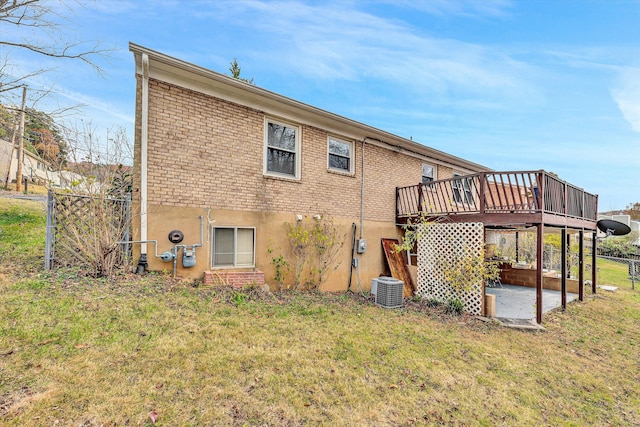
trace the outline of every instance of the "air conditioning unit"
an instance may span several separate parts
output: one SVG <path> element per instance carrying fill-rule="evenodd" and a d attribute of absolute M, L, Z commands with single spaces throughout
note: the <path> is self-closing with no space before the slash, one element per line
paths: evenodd
<path fill-rule="evenodd" d="M 375 298 L 377 291 L 378 282 L 378 278 L 373 278 L 372 280 L 370 294 Z"/>
<path fill-rule="evenodd" d="M 377 283 L 375 294 L 375 304 L 385 308 L 398 308 L 403 306 L 403 299 L 404 283 L 397 279 L 390 277 L 380 277 L 376 279 Z"/>

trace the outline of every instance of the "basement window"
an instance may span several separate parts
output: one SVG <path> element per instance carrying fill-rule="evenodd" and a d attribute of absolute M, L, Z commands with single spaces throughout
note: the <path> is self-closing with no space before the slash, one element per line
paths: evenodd
<path fill-rule="evenodd" d="M 213 227 L 212 232 L 212 267 L 216 268 L 235 267 L 255 267 L 255 228 L 227 227 Z"/>
<path fill-rule="evenodd" d="M 270 175 L 298 179 L 300 178 L 300 129 L 298 126 L 266 119 L 265 124 L 265 148 L 264 171 L 265 175 Z"/>

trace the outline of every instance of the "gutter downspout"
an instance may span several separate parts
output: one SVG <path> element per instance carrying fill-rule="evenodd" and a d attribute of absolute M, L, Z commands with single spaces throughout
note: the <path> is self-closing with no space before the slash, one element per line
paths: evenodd
<path fill-rule="evenodd" d="M 140 224 L 141 236 L 140 240 L 143 242 L 141 246 L 141 253 L 146 255 L 147 251 L 147 204 L 147 181 L 148 157 L 147 153 L 148 149 L 148 118 L 149 96 L 149 59 L 147 53 L 142 53 L 142 89 L 141 112 L 141 164 L 140 177 L 141 181 L 140 198 L 140 215 L 141 220 Z"/>

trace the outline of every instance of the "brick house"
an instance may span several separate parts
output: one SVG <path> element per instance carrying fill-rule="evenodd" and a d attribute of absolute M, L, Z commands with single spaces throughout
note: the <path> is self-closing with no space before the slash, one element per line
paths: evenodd
<path fill-rule="evenodd" d="M 365 288 L 385 270 L 384 254 L 380 242 L 381 238 L 398 238 L 401 230 L 396 224 L 396 188 L 480 172 L 486 167 L 375 128 L 134 44 L 130 44 L 130 51 L 134 54 L 137 78 L 134 179 L 134 237 L 143 243 L 134 248 L 135 254 L 146 253 L 150 270 L 170 270 L 173 264 L 159 257 L 176 246 L 167 239 L 171 231 L 181 231 L 187 248 L 176 249 L 175 270 L 180 277 L 202 278 L 208 270 L 235 283 L 258 281 L 263 271 L 266 282 L 270 284 L 274 273 L 267 247 L 285 250 L 285 224 L 317 215 L 330 215 L 346 239 L 340 258 L 340 267 L 332 274 L 322 290 L 345 290 L 350 278 L 352 225 L 357 223 L 357 234 L 368 242 L 367 251 L 358 256 L 360 277 Z M 195 265 L 183 267 L 184 249 L 195 254 Z"/>

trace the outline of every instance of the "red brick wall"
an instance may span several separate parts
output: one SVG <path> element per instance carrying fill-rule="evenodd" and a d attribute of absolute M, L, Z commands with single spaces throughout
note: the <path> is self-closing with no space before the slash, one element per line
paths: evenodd
<path fill-rule="evenodd" d="M 532 269 L 506 268 L 502 267 L 500 273 L 500 279 L 503 284 L 508 284 L 536 288 L 536 282 L 537 270 Z M 561 278 L 557 278 L 554 273 L 545 273 L 548 275 L 543 277 L 543 288 L 551 290 L 561 290 Z M 567 291 L 573 293 L 578 293 L 578 281 L 574 279 L 566 279 Z"/>
<path fill-rule="evenodd" d="M 238 271 L 221 270 L 219 271 L 205 271 L 204 276 L 204 285 L 230 285 L 236 287 L 241 287 L 246 285 L 263 286 L 265 282 L 264 277 L 264 273 L 261 271 L 252 271 L 248 272 Z"/>

